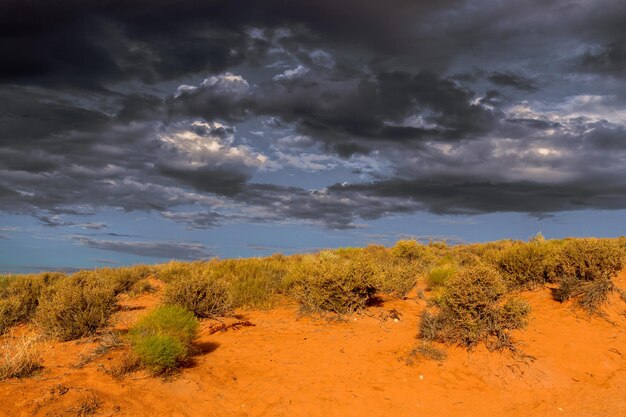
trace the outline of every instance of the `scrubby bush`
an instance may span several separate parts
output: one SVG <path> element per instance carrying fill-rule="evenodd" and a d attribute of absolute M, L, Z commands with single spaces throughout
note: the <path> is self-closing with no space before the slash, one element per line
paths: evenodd
<path fill-rule="evenodd" d="M 547 265 L 554 255 L 553 245 L 546 244 L 541 241 L 534 241 L 529 243 L 519 243 L 508 248 L 502 251 L 497 259 L 496 264 L 498 268 L 501 272 L 510 289 L 529 289 L 541 284 L 551 279 L 546 272 Z"/>
<path fill-rule="evenodd" d="M 105 326 L 116 308 L 115 285 L 97 278 L 89 274 L 75 274 L 69 277 L 62 279 L 44 291 L 34 319 L 44 332 L 58 338 L 63 341 L 75 339 L 91 334 Z"/>
<path fill-rule="evenodd" d="M 92 271 L 101 279 L 110 283 L 114 286 L 115 292 L 118 293 L 129 291 L 135 283 L 148 277 L 153 273 L 154 268 L 147 265 L 134 265 L 134 266 L 118 268 L 103 268 Z"/>
<path fill-rule="evenodd" d="M 376 292 L 374 282 L 374 269 L 366 262 L 360 262 L 342 259 L 334 254 L 323 254 L 319 256 L 310 255 L 306 257 L 290 271 L 289 279 L 292 283 L 292 293 L 299 302 L 303 311 L 316 313 L 325 311 L 341 314 L 348 314 L 363 308 L 369 303 Z"/>
<path fill-rule="evenodd" d="M 502 300 L 507 290 L 505 283 L 495 269 L 486 265 L 477 265 L 464 268 L 446 282 L 441 299 L 440 309 L 437 315 L 426 312 L 422 314 L 420 325 L 420 337 L 424 339 L 457 344 L 470 348 L 481 342 L 485 342 L 492 348 L 512 347 L 507 330 L 519 328 L 523 325 L 530 311 L 530 307 L 522 300 L 508 301 L 502 306 Z"/>
<path fill-rule="evenodd" d="M 393 260 L 385 262 L 382 261 L 374 265 L 374 281 L 378 292 L 388 294 L 400 298 L 404 298 L 415 286 L 423 269 L 412 263 L 400 260 Z"/>
<path fill-rule="evenodd" d="M 607 299 L 609 294 L 615 289 L 612 279 L 623 267 L 624 254 L 616 240 L 583 239 L 572 239 L 564 242 L 553 263 L 550 267 L 549 273 L 559 285 L 555 292 L 555 298 L 559 301 L 564 301 L 574 297 L 582 307 L 591 312 L 596 312 Z"/>
<path fill-rule="evenodd" d="M 226 280 L 216 277 L 212 270 L 192 269 L 187 276 L 180 276 L 172 281 L 167 285 L 163 299 L 164 304 L 180 306 L 192 312 L 199 317 L 207 318 L 223 316 L 227 315 L 232 312 L 233 301 L 229 286 Z"/>
<path fill-rule="evenodd" d="M 396 257 L 412 260 L 416 260 L 420 258 L 422 254 L 425 250 L 421 244 L 414 240 L 399 240 L 391 249 L 391 254 Z"/>
<path fill-rule="evenodd" d="M 198 323 L 193 313 L 179 306 L 161 306 L 154 310 L 138 322 L 129 332 L 129 337 L 133 351 L 140 361 L 150 371 L 157 374 L 171 371 L 186 363 L 192 352 L 192 343 L 197 337 Z"/>
<path fill-rule="evenodd" d="M 43 290 L 54 281 L 65 276 L 61 273 L 40 273 L 42 274 L 24 275 L 16 275 L 7 280 L 0 288 L 0 334 L 4 333 L 9 328 L 17 324 L 29 321 L 33 316 L 39 304 L 39 299 Z"/>

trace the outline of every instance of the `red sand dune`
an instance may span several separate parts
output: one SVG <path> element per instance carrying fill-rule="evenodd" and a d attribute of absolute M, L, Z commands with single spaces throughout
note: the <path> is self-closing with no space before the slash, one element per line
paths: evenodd
<path fill-rule="evenodd" d="M 123 351 L 114 349 L 80 368 L 76 367 L 81 354 L 90 355 L 99 344 L 89 341 L 50 344 L 46 353 L 44 370 L 33 378 L 0 382 L 0 416 L 58 416 L 85 415 L 90 400 L 99 405 L 94 415 L 108 416 L 484 416 L 626 416 L 626 305 L 615 294 L 606 308 L 606 317 L 591 317 L 571 304 L 560 304 L 552 300 L 548 288 L 522 294 L 532 305 L 531 324 L 524 330 L 513 333 L 524 352 L 534 358 L 525 358 L 505 352 L 493 353 L 481 348 L 469 352 L 457 347 L 446 348 L 449 357 L 441 363 L 418 358 L 412 366 L 403 360 L 415 344 L 419 315 L 426 303 L 414 297 L 399 301 L 389 301 L 340 323 L 298 317 L 295 305 L 283 305 L 269 311 L 245 311 L 240 314 L 253 326 L 237 326 L 213 333 L 223 325 L 216 321 L 203 321 L 199 346 L 202 351 L 195 359 L 196 363 L 170 381 L 149 377 L 142 372 L 134 373 L 119 381 L 104 372 L 123 356 Z M 116 314 L 115 327 L 124 328 L 158 302 L 158 293 L 124 300 L 127 310 Z M 401 313 L 400 321 L 380 319 L 392 308 Z M 626 270 L 615 280 L 619 287 L 626 288 Z"/>

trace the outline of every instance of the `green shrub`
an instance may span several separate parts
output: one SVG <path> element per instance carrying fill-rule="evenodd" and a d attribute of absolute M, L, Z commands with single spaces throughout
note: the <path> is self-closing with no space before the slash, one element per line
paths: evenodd
<path fill-rule="evenodd" d="M 291 291 L 300 304 L 302 311 L 310 313 L 317 313 L 325 311 L 341 314 L 348 314 L 363 308 L 370 302 L 376 291 L 373 281 L 374 277 L 374 269 L 366 262 L 357 262 L 327 255 L 319 256 L 311 255 L 305 258 L 290 271 L 290 280 L 293 284 Z"/>
<path fill-rule="evenodd" d="M 107 324 L 110 317 L 116 309 L 115 286 L 87 274 L 80 274 L 62 279 L 46 290 L 42 296 L 34 320 L 42 329 L 46 333 L 54 336 L 63 341 L 76 339 L 93 333 Z"/>
<path fill-rule="evenodd" d="M 133 351 L 145 367 L 155 374 L 171 371 L 185 364 L 192 352 L 192 343 L 197 338 L 198 322 L 193 313 L 179 306 L 161 306 L 151 312 L 129 330 L 129 337 Z"/>
<path fill-rule="evenodd" d="M 175 279 L 167 285 L 163 299 L 164 304 L 180 306 L 192 312 L 198 317 L 209 318 L 228 315 L 232 312 L 233 302 L 232 296 L 230 292 L 230 287 L 224 279 L 218 278 L 209 270 L 202 270 L 196 269 L 190 271 L 189 275 L 179 277 Z"/>
<path fill-rule="evenodd" d="M 441 298 L 440 309 L 437 315 L 426 312 L 422 314 L 420 325 L 420 337 L 426 340 L 432 340 L 449 343 L 455 343 L 470 348 L 481 342 L 487 343 L 488 347 L 497 348 L 508 347 L 513 348 L 508 335 L 508 330 L 523 327 L 531 308 L 522 300 L 509 300 L 501 307 L 501 301 L 507 290 L 505 283 L 495 269 L 486 265 L 477 265 L 464 268 L 446 282 Z"/>

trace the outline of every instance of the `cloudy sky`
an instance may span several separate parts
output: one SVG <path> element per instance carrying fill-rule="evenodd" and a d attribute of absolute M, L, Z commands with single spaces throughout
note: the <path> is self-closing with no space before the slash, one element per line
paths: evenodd
<path fill-rule="evenodd" d="M 3 0 L 0 11 L 0 271 L 22 272 L 40 269 L 103 266 L 180 259 L 251 256 L 372 243 L 389 244 L 402 237 L 468 242 L 507 238 L 525 239 L 540 231 L 548 237 L 626 235 L 626 5 L 622 0 L 384 0 L 161 1 L 157 0 Z"/>

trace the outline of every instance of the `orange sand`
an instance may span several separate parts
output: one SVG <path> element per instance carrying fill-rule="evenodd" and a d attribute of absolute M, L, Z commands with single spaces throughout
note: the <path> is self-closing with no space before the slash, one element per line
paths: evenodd
<path fill-rule="evenodd" d="M 606 309 L 606 318 L 590 317 L 570 304 L 560 304 L 552 300 L 548 288 L 522 294 L 532 305 L 531 324 L 524 330 L 513 333 L 525 353 L 534 357 L 525 359 L 508 353 L 491 353 L 480 347 L 471 353 L 457 347 L 447 348 L 448 358 L 441 363 L 420 359 L 408 366 L 404 359 L 415 343 L 419 316 L 426 303 L 414 297 L 388 302 L 341 322 L 298 317 L 295 305 L 283 305 L 269 311 L 242 311 L 239 320 L 246 320 L 254 325 L 229 327 L 215 321 L 203 321 L 198 345 L 201 351 L 194 364 L 169 381 L 149 377 L 143 372 L 134 373 L 119 381 L 104 372 L 123 356 L 123 350 L 114 349 L 78 369 L 80 355 L 90 355 L 99 344 L 93 341 L 50 343 L 46 350 L 45 369 L 35 377 L 0 382 L 0 416 L 80 416 L 81 406 L 90 399 L 98 403 L 96 416 L 338 416 L 612 416 L 626 416 L 626 305 L 615 294 Z M 114 326 L 123 330 L 158 301 L 158 293 L 122 300 L 127 308 L 115 315 Z M 400 321 L 380 319 L 392 308 L 401 313 Z M 619 287 L 626 288 L 626 270 L 615 280 Z M 238 321 L 230 318 L 226 325 Z M 222 326 L 227 330 L 214 332 Z"/>

